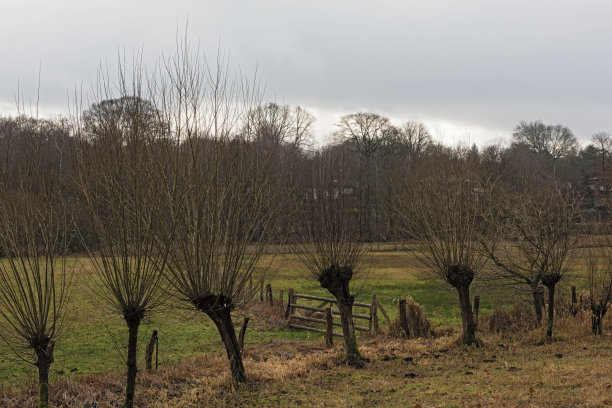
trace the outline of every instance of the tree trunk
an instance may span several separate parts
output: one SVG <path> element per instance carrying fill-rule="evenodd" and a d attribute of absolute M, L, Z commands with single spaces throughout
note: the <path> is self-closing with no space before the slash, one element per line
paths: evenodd
<path fill-rule="evenodd" d="M 49 370 L 50 366 L 54 360 L 53 354 L 54 352 L 54 341 L 50 341 L 43 350 L 37 350 L 37 360 L 36 364 L 38 368 L 39 378 L 39 399 L 38 408 L 48 408 L 49 386 Z"/>
<path fill-rule="evenodd" d="M 243 383 L 247 381 L 240 348 L 232 321 L 230 309 L 227 306 L 220 309 L 208 310 L 205 312 L 215 324 L 222 338 L 230 365 L 231 373 L 234 383 Z"/>
<path fill-rule="evenodd" d="M 354 271 L 347 267 L 339 267 L 334 265 L 323 271 L 319 277 L 319 281 L 322 287 L 327 289 L 336 299 L 341 319 L 342 328 L 346 351 L 347 362 L 351 365 L 358 367 L 362 367 L 365 360 L 361 355 L 358 348 L 353 319 L 352 310 L 354 302 L 354 296 L 350 295 L 349 284 Z"/>
<path fill-rule="evenodd" d="M 542 315 L 543 301 L 541 287 L 532 287 L 533 302 L 534 306 L 536 319 L 535 323 L 536 327 L 540 327 L 542 320 Z"/>
<path fill-rule="evenodd" d="M 337 303 L 340 314 L 343 334 L 345 345 L 347 360 L 349 364 L 356 365 L 362 365 L 362 357 L 359 351 L 355 333 L 352 309 L 354 302 L 354 297 L 352 296 L 345 297 L 341 296 L 336 296 Z"/>
<path fill-rule="evenodd" d="M 475 334 L 476 325 L 475 324 L 469 290 L 469 285 L 462 285 L 456 287 L 459 299 L 462 318 L 463 334 L 462 342 L 467 345 L 478 344 Z"/>
<path fill-rule="evenodd" d="M 142 320 L 138 318 L 134 318 L 130 319 L 126 319 L 129 331 L 127 364 L 127 376 L 126 391 L 124 405 L 125 408 L 132 408 L 134 404 L 134 400 L 136 380 L 138 370 L 137 365 L 137 346 L 139 325 Z"/>
<path fill-rule="evenodd" d="M 599 305 L 591 305 L 592 317 L 592 330 L 593 334 L 598 335 L 603 335 L 603 328 L 602 324 L 604 313 Z"/>
<path fill-rule="evenodd" d="M 554 302 L 555 288 L 555 284 L 547 285 L 548 295 L 548 321 L 546 329 L 546 338 L 548 341 L 552 341 L 552 336 L 554 317 Z"/>

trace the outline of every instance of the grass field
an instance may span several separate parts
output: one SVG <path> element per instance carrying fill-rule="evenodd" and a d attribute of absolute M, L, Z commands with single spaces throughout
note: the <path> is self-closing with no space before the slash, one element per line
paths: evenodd
<path fill-rule="evenodd" d="M 55 363 L 51 367 L 51 383 L 106 374 L 120 378 L 124 370 L 123 351 L 127 339 L 125 325 L 120 316 L 108 312 L 85 288 L 92 271 L 87 258 L 75 259 L 75 274 L 73 282 L 74 297 L 69 314 L 69 324 L 56 349 Z M 393 319 L 397 314 L 397 300 L 401 297 L 411 296 L 424 307 L 428 316 L 436 326 L 460 326 L 460 315 L 454 291 L 432 284 L 420 276 L 410 252 L 373 252 L 367 273 L 352 284 L 358 301 L 369 302 L 374 293 Z M 159 329 L 160 342 L 159 346 L 161 368 L 170 368 L 179 362 L 192 361 L 208 356 L 213 359 L 224 358 L 223 347 L 218 334 L 211 322 L 201 314 L 193 311 L 168 306 L 148 318 L 141 327 L 140 343 L 142 351 L 152 329 Z M 266 279 L 272 285 L 275 298 L 281 289 L 286 294 L 290 287 L 297 292 L 328 296 L 324 289 L 300 277 L 298 262 L 290 254 L 262 259 L 262 265 L 270 264 Z M 265 350 L 266 344 L 320 344 L 320 336 L 311 333 L 286 329 L 283 325 L 260 324 L 257 314 L 251 314 L 252 321 L 247 332 L 246 343 L 251 350 Z M 16 360 L 4 346 L 1 350 L 0 373 L 0 383 L 4 392 L 13 392 L 31 386 L 36 376 L 34 367 Z M 488 315 L 494 308 L 511 305 L 518 300 L 514 295 L 501 288 L 481 285 L 474 286 L 472 294 L 481 296 L 481 315 Z M 250 311 L 237 311 L 235 318 L 236 325 L 240 324 L 242 316 Z M 361 372 L 342 374 L 346 369 L 332 375 L 359 376 Z"/>
<path fill-rule="evenodd" d="M 361 352 L 371 361 L 362 369 L 351 368 L 342 362 L 342 345 L 328 350 L 321 341 L 293 341 L 281 340 L 266 344 L 250 344 L 245 351 L 244 357 L 249 383 L 236 387 L 232 386 L 225 356 L 210 355 L 187 358 L 180 363 L 166 365 L 155 373 L 140 373 L 136 404 L 140 408 L 259 407 L 415 407 L 464 407 L 468 408 L 499 407 L 587 407 L 591 408 L 612 406 L 612 338 L 609 333 L 599 338 L 586 335 L 588 328 L 572 319 L 566 319 L 559 324 L 562 333 L 554 343 L 548 344 L 536 341 L 544 335 L 540 330 L 511 335 L 506 334 L 480 333 L 481 347 L 464 347 L 457 343 L 458 330 L 435 338 L 405 340 L 381 335 L 361 338 Z M 73 379 L 63 377 L 52 384 L 50 399 L 53 406 L 66 407 L 108 408 L 121 406 L 124 383 L 121 374 L 109 374 Z M 9 393 L 0 402 L 0 406 L 15 408 L 36 406 L 36 387 L 32 386 L 17 393 Z"/>

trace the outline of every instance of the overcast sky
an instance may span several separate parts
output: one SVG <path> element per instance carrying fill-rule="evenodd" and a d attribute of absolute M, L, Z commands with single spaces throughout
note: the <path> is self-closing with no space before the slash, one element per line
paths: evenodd
<path fill-rule="evenodd" d="M 182 32 L 188 19 L 190 40 L 197 41 L 208 55 L 215 55 L 218 44 L 230 53 L 231 64 L 245 72 L 257 72 L 266 89 L 266 99 L 306 107 L 317 117 L 316 131 L 320 139 L 332 132 L 340 115 L 362 110 L 388 115 L 396 124 L 409 120 L 425 121 L 433 134 L 447 143 L 487 143 L 509 138 L 514 126 L 522 119 L 569 126 L 583 144 L 597 131 L 612 131 L 612 1 L 515 0 L 379 1 L 288 1 L 201 1 L 68 0 L 54 1 L 0 0 L 0 112 L 14 114 L 18 81 L 25 99 L 36 101 L 39 65 L 41 69 L 40 104 L 43 114 L 67 112 L 69 93 L 82 84 L 87 88 L 95 81 L 99 62 L 115 63 L 118 50 L 143 50 L 145 61 L 154 62 L 164 52 L 173 51 L 177 28 Z"/>

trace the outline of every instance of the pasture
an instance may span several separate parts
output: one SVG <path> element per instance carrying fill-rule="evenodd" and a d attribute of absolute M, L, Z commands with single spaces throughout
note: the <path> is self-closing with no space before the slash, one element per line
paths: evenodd
<path fill-rule="evenodd" d="M 156 374 L 144 374 L 144 349 L 152 329 L 159 329 L 159 373 L 178 376 L 177 370 L 184 371 L 188 378 L 198 378 L 203 367 L 214 366 L 218 375 L 193 380 L 194 387 L 202 387 L 213 382 L 215 391 L 202 391 L 210 404 L 232 406 L 228 395 L 233 395 L 248 406 L 278 406 L 293 401 L 317 401 L 312 406 L 344 406 L 343 401 L 356 406 L 400 406 L 406 395 L 422 396 L 409 406 L 454 406 L 451 402 L 460 393 L 460 402 L 484 393 L 488 401 L 512 392 L 511 388 L 494 393 L 496 385 L 503 388 L 508 376 L 515 376 L 513 366 L 536 379 L 519 394 L 526 398 L 539 387 L 543 398 L 550 393 L 547 383 L 575 357 L 579 357 L 575 365 L 566 368 L 578 376 L 580 372 L 587 376 L 594 370 L 585 368 L 599 356 L 607 357 L 608 367 L 612 356 L 609 334 L 596 341 L 588 336 L 588 322 L 583 322 L 568 335 L 564 330 L 574 324 L 561 318 L 554 336 L 562 340 L 556 344 L 538 346 L 540 331 L 536 330 L 512 340 L 493 333 L 484 334 L 484 347 L 463 349 L 455 342 L 461 320 L 455 292 L 429 281 L 423 277 L 410 251 L 389 250 L 371 253 L 365 273 L 351 285 L 358 301 L 369 302 L 375 294 L 393 320 L 397 317 L 398 298 L 410 296 L 423 306 L 440 335 L 437 339 L 402 340 L 384 335 L 361 335 L 362 351 L 372 362 L 362 371 L 343 366 L 339 361 L 341 341 L 331 350 L 325 350 L 321 335 L 287 329 L 278 310 L 260 306 L 234 312 L 234 323 L 238 331 L 244 315 L 251 318 L 246 335 L 245 358 L 248 375 L 258 381 L 245 392 L 237 392 L 229 383 L 224 362 L 224 349 L 216 329 L 209 319 L 185 305 L 170 303 L 142 322 L 139 339 L 140 365 L 142 372 L 143 398 L 151 398 L 150 381 L 162 381 Z M 92 269 L 87 258 L 73 258 L 72 301 L 67 317 L 68 326 L 58 342 L 54 363 L 51 368 L 51 388 L 73 380 L 89 382 L 122 381 L 125 364 L 121 357 L 127 341 L 125 324 L 120 316 L 106 309 L 92 294 Z M 266 281 L 272 285 L 275 302 L 283 289 L 285 305 L 289 287 L 300 293 L 328 296 L 324 289 L 300 276 L 300 263 L 291 255 L 264 256 L 258 274 L 266 269 Z M 34 389 L 35 367 L 17 360 L 3 344 L 1 349 L 0 382 L 3 394 L 23 393 L 25 389 Z M 523 300 L 516 291 L 481 280 L 473 285 L 472 296 L 481 296 L 480 316 L 487 316 L 496 308 L 508 308 Z M 585 280 L 579 278 L 581 267 L 579 261 L 574 267 L 578 276 L 571 278 L 581 288 Z M 431 405 L 433 395 L 441 395 L 446 403 Z M 177 405 L 160 406 L 197 406 L 197 398 Z M 559 290 L 562 298 L 570 294 L 567 284 Z M 412 381 L 412 375 L 429 379 L 425 382 Z M 406 364 L 405 357 L 415 359 L 415 367 Z M 188 392 L 183 383 L 179 394 L 184 397 Z M 262 386 L 261 382 L 276 379 L 271 386 Z M 285 363 L 272 357 L 275 353 L 284 357 Z M 284 365 L 284 369 L 268 367 L 272 363 Z M 564 359 L 555 359 L 554 354 L 563 354 Z M 605 330 L 610 330 L 609 317 Z M 117 387 L 119 400 L 122 387 Z M 482 363 L 489 359 L 496 364 Z M 384 334 L 386 325 L 381 317 Z M 315 390 L 322 387 L 323 395 Z"/>

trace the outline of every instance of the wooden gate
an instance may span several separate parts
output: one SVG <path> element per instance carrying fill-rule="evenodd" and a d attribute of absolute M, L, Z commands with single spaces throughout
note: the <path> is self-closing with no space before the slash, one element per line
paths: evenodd
<path fill-rule="evenodd" d="M 337 300 L 333 298 L 328 298 L 304 294 L 298 294 L 294 293 L 293 289 L 290 289 L 288 302 L 286 312 L 286 316 L 289 320 L 289 327 L 293 328 L 342 337 L 342 333 L 333 331 L 333 327 L 341 327 L 340 319 L 333 319 L 334 315 L 341 315 L 337 307 Z M 353 317 L 355 320 L 355 329 L 361 331 L 369 331 L 373 328 L 378 330 L 378 319 L 377 314 L 378 308 L 387 317 L 385 312 L 374 295 L 372 303 L 353 302 Z M 299 303 L 300 299 L 311 304 Z"/>

